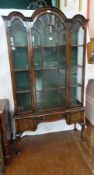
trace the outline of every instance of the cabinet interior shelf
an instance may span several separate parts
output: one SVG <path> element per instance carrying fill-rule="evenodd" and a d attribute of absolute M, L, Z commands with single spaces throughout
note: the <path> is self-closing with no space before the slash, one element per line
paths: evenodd
<path fill-rule="evenodd" d="M 55 48 L 56 49 L 61 48 L 65 48 L 67 46 L 65 45 L 52 46 L 48 45 L 50 46 L 42 45 L 40 46 L 33 46 L 33 49 L 40 49 L 45 48 L 50 49 Z M 71 47 L 83 47 L 85 45 L 81 44 L 71 44 Z"/>
<path fill-rule="evenodd" d="M 35 66 L 35 70 L 34 68 L 35 71 L 41 70 L 45 70 L 43 71 L 48 70 L 66 70 L 67 66 L 65 67 L 57 65 L 59 66 L 48 66 L 50 67 L 42 66 L 37 66 L 39 65 Z M 79 68 L 83 68 L 83 66 L 81 65 L 75 65 L 71 64 L 70 67 L 71 71 L 73 69 Z"/>
<path fill-rule="evenodd" d="M 12 50 L 15 50 L 15 48 L 28 48 L 28 46 L 26 45 L 17 45 L 13 44 L 15 45 L 11 45 Z"/>
<path fill-rule="evenodd" d="M 20 72 L 29 71 L 29 69 L 27 68 L 23 69 L 14 69 L 14 72 Z"/>
<path fill-rule="evenodd" d="M 83 65 L 77 65 L 79 64 L 75 65 L 77 64 L 71 64 L 70 66 L 71 70 L 73 68 L 83 68 Z"/>
<path fill-rule="evenodd" d="M 52 88 L 54 87 L 50 88 L 46 88 L 40 89 L 36 89 L 36 92 L 40 92 L 39 91 L 41 92 L 53 90 L 58 90 L 56 91 L 61 90 L 67 88 L 65 86 L 61 87 L 60 86 L 58 87 Z"/>
<path fill-rule="evenodd" d="M 74 44 L 76 45 L 72 44 L 71 43 L 71 47 L 83 47 L 85 45 Z"/>
<path fill-rule="evenodd" d="M 40 49 L 45 48 L 50 49 L 55 48 L 56 49 L 64 47 L 66 47 L 65 43 L 64 45 L 58 45 L 54 46 L 50 45 L 33 45 L 33 49 Z M 56 44 L 58 44 L 57 42 Z"/>
<path fill-rule="evenodd" d="M 16 93 L 23 93 L 32 92 L 30 90 L 17 90 Z"/>
<path fill-rule="evenodd" d="M 70 87 L 70 88 L 74 87 L 72 88 L 76 87 L 74 88 L 78 87 L 82 87 L 82 84 L 78 83 L 73 83 L 75 84 L 71 84 Z"/>
<path fill-rule="evenodd" d="M 43 70 L 41 69 L 46 70 L 58 70 L 56 69 L 63 70 L 64 68 L 64 71 L 67 67 L 68 66 L 64 67 L 59 65 L 55 66 L 50 66 L 49 64 L 49 67 L 43 66 L 41 66 L 35 65 L 35 70 L 34 68 L 35 71 L 39 70 Z M 17 68 L 19 69 L 14 69 L 14 72 L 20 72 L 29 71 L 29 68 L 20 68 L 22 69 Z M 81 68 L 84 66 L 80 65 L 75 65 L 71 64 L 70 68 L 71 70 L 77 68 Z M 33 66 L 31 66 L 31 69 L 33 69 Z"/>
<path fill-rule="evenodd" d="M 36 71 L 41 70 L 45 70 L 43 71 L 48 70 L 65 70 L 67 68 L 56 66 L 58 67 L 48 67 L 44 66 L 46 67 L 42 66 L 44 67 L 38 67 L 36 65 L 34 70 Z"/>

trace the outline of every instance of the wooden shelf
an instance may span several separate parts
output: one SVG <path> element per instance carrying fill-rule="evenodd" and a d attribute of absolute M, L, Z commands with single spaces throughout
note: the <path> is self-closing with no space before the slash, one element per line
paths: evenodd
<path fill-rule="evenodd" d="M 49 47 L 49 49 L 56 48 L 56 49 L 62 47 L 60 48 L 65 47 L 67 46 L 65 45 L 59 45 L 55 46 L 49 45 L 50 46 L 45 45 L 42 45 L 38 46 L 32 46 L 33 49 L 35 49 L 39 48 L 37 49 L 41 48 L 39 49 L 46 48 L 48 49 Z"/>
<path fill-rule="evenodd" d="M 76 82 L 72 83 L 72 85 L 70 85 L 70 88 L 74 88 L 75 86 L 75 88 L 80 87 L 82 87 L 82 84 L 78 83 L 74 83 Z"/>
<path fill-rule="evenodd" d="M 28 48 L 28 45 L 11 45 L 12 50 L 14 48 Z"/>
<path fill-rule="evenodd" d="M 26 93 L 31 92 L 31 91 L 27 89 L 28 90 L 17 90 L 16 93 Z"/>
<path fill-rule="evenodd" d="M 75 45 L 71 44 L 71 47 L 84 47 L 84 45 L 77 45 L 79 44 Z"/>
<path fill-rule="evenodd" d="M 22 68 L 21 69 L 17 68 L 19 69 L 14 69 L 14 72 L 18 72 L 29 71 L 29 68 L 24 68 L 26 69 Z"/>
<path fill-rule="evenodd" d="M 83 65 L 75 65 L 71 64 L 70 67 L 71 68 L 83 68 Z"/>

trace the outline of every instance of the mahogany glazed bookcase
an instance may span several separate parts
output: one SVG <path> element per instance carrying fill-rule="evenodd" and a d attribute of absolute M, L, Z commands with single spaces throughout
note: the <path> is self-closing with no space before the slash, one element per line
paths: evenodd
<path fill-rule="evenodd" d="M 14 117 L 16 129 L 16 133 L 21 133 L 27 130 L 34 130 L 39 122 L 44 121 L 51 121 L 58 120 L 62 118 L 66 119 L 67 123 L 74 123 L 79 122 L 82 127 L 83 132 L 84 124 L 85 108 L 83 104 L 84 98 L 85 62 L 86 40 L 86 32 L 87 20 L 81 15 L 75 15 L 72 19 L 68 19 L 60 10 L 54 7 L 43 7 L 34 11 L 33 15 L 30 17 L 24 17 L 22 13 L 16 12 L 12 12 L 7 16 L 3 16 L 6 26 L 6 30 L 8 43 L 10 64 L 12 81 L 14 102 L 15 106 Z"/>

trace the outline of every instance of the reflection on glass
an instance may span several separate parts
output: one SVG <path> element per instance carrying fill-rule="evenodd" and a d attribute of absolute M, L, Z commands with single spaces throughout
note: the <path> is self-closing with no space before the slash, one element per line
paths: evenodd
<path fill-rule="evenodd" d="M 81 66 L 83 65 L 83 46 L 79 46 L 78 49 L 78 55 L 77 60 L 77 64 Z"/>
<path fill-rule="evenodd" d="M 78 36 L 78 45 L 84 45 L 84 28 L 83 30 L 82 25 L 79 29 Z"/>
<path fill-rule="evenodd" d="M 42 70 L 36 70 L 35 73 L 35 82 L 36 90 L 42 90 L 43 89 L 43 85 L 42 74 Z"/>
<path fill-rule="evenodd" d="M 13 46 L 17 45 L 18 46 L 26 46 L 27 44 L 27 36 L 25 27 L 24 27 L 22 22 L 20 20 L 16 19 L 16 20 L 12 22 L 11 29 L 11 45 Z"/>
<path fill-rule="evenodd" d="M 70 86 L 77 86 L 77 67 L 73 67 L 72 65 L 70 72 Z"/>
<path fill-rule="evenodd" d="M 37 48 L 39 47 L 35 48 L 33 48 L 33 63 L 35 68 L 41 68 L 42 66 L 42 51 L 41 47 Z"/>
<path fill-rule="evenodd" d="M 66 95 L 65 88 L 61 88 L 60 90 L 59 88 L 58 95 L 58 105 L 61 106 L 65 106 L 65 104 L 66 100 L 65 102 Z"/>
<path fill-rule="evenodd" d="M 82 87 L 78 86 L 80 87 L 77 87 L 77 101 L 80 103 L 82 103 Z"/>
<path fill-rule="evenodd" d="M 40 91 L 36 92 L 36 103 L 37 109 L 43 109 L 44 101 L 43 95 L 43 91 Z"/>
<path fill-rule="evenodd" d="M 78 66 L 79 67 L 75 66 L 71 66 L 70 75 L 70 86 L 72 87 L 73 86 L 77 86 L 82 85 L 82 68 Z"/>
<path fill-rule="evenodd" d="M 18 111 L 27 111 L 32 109 L 31 102 L 31 95 L 28 91 L 27 93 L 18 93 L 16 94 L 17 100 L 18 105 L 17 103 L 18 106 Z"/>
<path fill-rule="evenodd" d="M 71 34 L 71 44 L 73 45 L 77 45 L 78 43 L 78 34 L 77 29 L 74 33 L 74 30 Z"/>
<path fill-rule="evenodd" d="M 74 87 L 70 88 L 70 102 L 71 106 L 80 105 L 82 104 L 81 95 L 82 97 L 82 87 L 78 86 L 80 87 Z"/>
<path fill-rule="evenodd" d="M 75 105 L 77 102 L 76 96 L 77 97 L 76 93 L 77 89 L 74 87 L 72 88 L 70 88 L 70 101 L 71 105 Z"/>
<path fill-rule="evenodd" d="M 58 49 L 58 55 L 59 67 L 65 67 L 66 65 L 66 46 L 59 46 Z"/>
<path fill-rule="evenodd" d="M 54 26 L 50 26 L 52 25 L 48 26 L 45 26 L 44 30 L 43 31 L 45 37 L 44 38 L 42 42 L 44 46 L 55 46 L 57 42 L 58 38 L 57 40 L 57 32 L 53 32 L 54 29 L 55 31 Z"/>
<path fill-rule="evenodd" d="M 20 72 L 15 72 L 15 77 L 16 87 L 17 91 L 22 90 L 29 90 L 30 89 L 30 85 L 29 72 L 27 71 L 22 71 Z"/>
<path fill-rule="evenodd" d="M 78 50 L 77 47 L 71 47 L 71 64 L 73 65 L 77 65 Z"/>
<path fill-rule="evenodd" d="M 37 109 L 44 109 L 60 107 L 65 106 L 65 96 L 66 96 L 65 92 L 65 88 L 61 88 L 61 89 L 58 90 L 60 91 L 55 90 L 51 89 L 53 90 L 45 90 L 44 92 L 42 91 L 37 91 L 36 94 Z"/>
<path fill-rule="evenodd" d="M 19 69 L 24 68 L 25 69 L 29 67 L 28 58 L 28 52 L 27 48 L 15 48 L 15 50 L 12 50 L 12 55 L 13 53 L 12 59 L 13 57 L 13 63 L 14 69 Z"/>
<path fill-rule="evenodd" d="M 56 69 L 54 70 L 45 70 L 44 73 L 44 86 L 45 90 L 47 88 L 57 88 L 57 82 L 58 84 L 57 79 L 57 77 L 58 73 Z"/>
<path fill-rule="evenodd" d="M 48 46 L 56 46 L 57 44 L 62 45 L 63 45 L 63 42 L 65 42 L 65 32 L 64 25 L 59 18 L 54 15 L 50 14 L 46 14 L 44 15 L 43 15 L 37 19 L 37 20 L 33 25 L 33 31 L 31 31 L 32 33 L 33 38 L 32 39 L 32 43 L 34 43 L 33 46 L 37 46 L 39 45 L 46 46 L 50 47 Z M 58 42 L 59 40 L 59 44 Z M 38 43 L 40 44 L 37 44 Z"/>
<path fill-rule="evenodd" d="M 78 84 L 80 84 L 81 86 L 82 82 L 82 68 L 80 67 L 78 67 L 77 72 L 77 80 Z"/>
<path fill-rule="evenodd" d="M 66 30 L 64 29 L 62 30 L 60 30 L 59 34 L 58 32 L 58 36 L 59 44 L 58 42 L 59 46 L 65 46 L 66 44 Z"/>
<path fill-rule="evenodd" d="M 65 69 L 59 69 L 58 78 L 58 83 L 59 87 L 65 87 L 66 79 L 65 80 L 66 74 L 65 76 L 66 72 Z"/>
<path fill-rule="evenodd" d="M 41 33 L 43 31 L 38 31 L 39 27 L 39 26 L 35 29 L 36 28 L 32 28 L 31 32 L 32 36 L 32 43 L 33 47 L 36 46 L 40 46 L 42 44 L 41 41 L 41 36 L 42 38 Z M 42 29 L 41 28 L 41 30 L 42 30 Z"/>
<path fill-rule="evenodd" d="M 71 45 L 83 45 L 84 43 L 84 30 L 79 22 L 76 22 L 73 26 L 71 34 Z"/>
<path fill-rule="evenodd" d="M 71 65 L 77 65 L 82 66 L 83 64 L 83 46 L 72 46 L 71 49 Z"/>
<path fill-rule="evenodd" d="M 48 91 L 44 91 L 44 108 L 52 108 L 57 107 L 58 102 L 57 99 L 58 101 L 57 90 L 50 90 Z"/>
<path fill-rule="evenodd" d="M 57 48 L 55 47 L 45 47 L 47 48 L 43 48 L 43 64 L 44 68 L 53 67 L 51 68 L 56 67 L 58 66 L 57 57 Z"/>

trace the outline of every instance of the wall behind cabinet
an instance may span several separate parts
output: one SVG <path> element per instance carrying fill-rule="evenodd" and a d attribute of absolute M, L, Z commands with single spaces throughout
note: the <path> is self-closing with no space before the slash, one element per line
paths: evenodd
<path fill-rule="evenodd" d="M 78 12 L 76 11 L 80 12 L 79 11 L 84 13 L 85 16 L 87 16 L 87 10 L 88 0 L 60 0 L 60 8 L 63 12 L 63 10 L 71 12 L 69 11 L 73 12 L 71 11 L 75 11 Z"/>
<path fill-rule="evenodd" d="M 10 103 L 12 110 L 14 107 L 14 105 L 12 93 L 12 86 L 11 82 L 10 69 L 9 63 L 8 50 L 6 37 L 6 33 L 4 23 L 1 17 L 0 18 L 0 99 L 7 98 L 8 98 L 11 104 Z"/>

